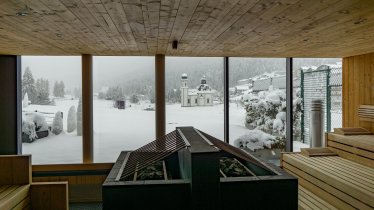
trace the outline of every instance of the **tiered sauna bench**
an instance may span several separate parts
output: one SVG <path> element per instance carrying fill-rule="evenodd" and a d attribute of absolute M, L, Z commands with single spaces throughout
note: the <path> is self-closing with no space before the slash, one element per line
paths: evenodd
<path fill-rule="evenodd" d="M 314 156 L 310 156 L 300 153 L 286 153 L 282 154 L 281 161 L 282 168 L 294 176 L 298 177 L 299 187 L 299 209 L 374 209 L 374 149 L 374 135 L 356 135 L 352 136 L 330 133 L 326 135 L 327 139 L 327 148 L 333 153 L 337 155 L 326 154 L 326 156 L 322 154 Z"/>

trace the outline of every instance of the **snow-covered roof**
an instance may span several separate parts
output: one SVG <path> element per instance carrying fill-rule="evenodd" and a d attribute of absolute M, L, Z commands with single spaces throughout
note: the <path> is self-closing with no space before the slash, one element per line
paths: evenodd
<path fill-rule="evenodd" d="M 184 72 L 181 76 L 182 79 L 187 79 L 188 77 L 189 76 L 185 73 Z"/>
<path fill-rule="evenodd" d="M 246 84 L 248 85 L 239 85 L 235 87 L 237 91 L 238 90 L 241 91 L 249 90 L 251 88 L 249 87 L 253 85 Z"/>
<path fill-rule="evenodd" d="M 279 77 L 285 76 L 285 72 L 278 71 L 274 71 L 272 72 L 266 72 L 260 75 L 256 75 L 256 76 L 249 78 L 253 81 L 261 80 L 270 78 Z"/>

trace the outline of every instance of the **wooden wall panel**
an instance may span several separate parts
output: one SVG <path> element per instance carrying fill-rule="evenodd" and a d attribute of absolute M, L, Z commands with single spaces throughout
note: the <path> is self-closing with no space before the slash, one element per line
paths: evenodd
<path fill-rule="evenodd" d="M 374 77 L 374 53 L 367 54 L 348 57 L 343 58 L 343 95 L 342 99 L 343 103 L 343 127 L 362 127 L 374 132 L 374 122 L 360 121 L 358 117 L 357 112 L 359 105 L 374 105 L 374 83 L 373 85 Z"/>

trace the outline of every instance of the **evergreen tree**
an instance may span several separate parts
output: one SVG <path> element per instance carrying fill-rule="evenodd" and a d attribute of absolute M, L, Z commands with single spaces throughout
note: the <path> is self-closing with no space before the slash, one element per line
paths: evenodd
<path fill-rule="evenodd" d="M 55 97 L 59 97 L 59 83 L 56 81 L 55 81 L 53 89 L 53 94 Z"/>
<path fill-rule="evenodd" d="M 64 97 L 65 95 L 65 86 L 63 81 L 60 81 L 59 88 L 59 95 L 60 97 Z"/>
<path fill-rule="evenodd" d="M 36 100 L 36 96 L 35 81 L 33 77 L 32 73 L 29 67 L 27 67 L 23 75 L 22 84 L 22 96 L 24 96 L 27 92 L 28 96 L 28 97 L 32 104 L 34 104 Z"/>
<path fill-rule="evenodd" d="M 50 103 L 49 96 L 49 81 L 42 78 L 38 79 L 37 80 L 35 86 L 36 91 L 36 95 L 35 104 L 46 105 Z"/>
<path fill-rule="evenodd" d="M 52 129 L 52 133 L 56 134 L 54 135 L 59 135 L 63 130 L 63 119 L 62 112 L 58 111 L 55 115 L 54 119 L 53 120 Z"/>
<path fill-rule="evenodd" d="M 75 106 L 71 106 L 68 113 L 67 124 L 67 132 L 70 133 L 74 131 L 76 129 L 77 125 L 77 116 Z"/>

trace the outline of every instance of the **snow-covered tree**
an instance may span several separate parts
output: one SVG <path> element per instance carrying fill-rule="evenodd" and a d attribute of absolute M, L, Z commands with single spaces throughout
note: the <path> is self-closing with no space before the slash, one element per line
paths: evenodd
<path fill-rule="evenodd" d="M 77 127 L 77 115 L 76 111 L 75 106 L 71 106 L 68 113 L 67 124 L 67 132 L 69 133 L 74 131 Z"/>
<path fill-rule="evenodd" d="M 124 98 L 124 94 L 123 90 L 120 86 L 116 86 L 114 87 L 110 87 L 107 92 L 106 95 L 106 99 L 109 100 L 117 101 L 118 100 L 123 100 Z"/>
<path fill-rule="evenodd" d="M 137 95 L 135 94 L 134 93 L 131 97 L 130 102 L 133 103 L 138 103 L 139 101 L 139 99 Z"/>
<path fill-rule="evenodd" d="M 54 84 L 53 93 L 55 97 L 64 97 L 65 95 L 65 86 L 63 82 L 63 81 L 58 82 L 57 80 Z"/>
<path fill-rule="evenodd" d="M 54 135 L 59 135 L 63 130 L 63 119 L 62 112 L 58 111 L 55 115 L 54 119 L 53 120 L 52 129 L 52 133 L 56 134 Z"/>
<path fill-rule="evenodd" d="M 22 107 L 27 107 L 29 104 L 29 100 L 27 92 L 26 92 L 23 99 L 22 103 Z"/>
<path fill-rule="evenodd" d="M 35 103 L 36 97 L 35 81 L 33 77 L 32 73 L 29 67 L 27 67 L 23 75 L 22 82 L 22 96 L 24 96 L 27 92 L 30 101 L 33 105 Z"/>
<path fill-rule="evenodd" d="M 35 86 L 36 91 L 36 95 L 35 104 L 46 105 L 50 103 L 49 96 L 49 81 L 42 78 L 38 79 L 37 80 Z"/>
<path fill-rule="evenodd" d="M 64 97 L 65 95 L 65 86 L 63 81 L 60 81 L 59 86 L 60 92 L 59 90 L 60 97 Z"/>
<path fill-rule="evenodd" d="M 82 120 L 83 122 L 82 117 L 82 100 L 80 97 L 79 100 L 77 111 L 77 134 L 78 136 L 82 136 Z"/>

